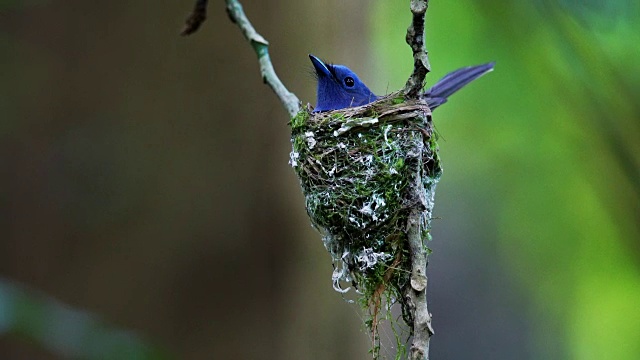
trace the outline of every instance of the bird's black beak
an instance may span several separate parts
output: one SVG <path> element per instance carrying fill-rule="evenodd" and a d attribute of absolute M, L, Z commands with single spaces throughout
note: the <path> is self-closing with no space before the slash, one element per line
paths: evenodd
<path fill-rule="evenodd" d="M 309 53 L 309 57 L 315 69 L 317 75 L 320 77 L 324 76 L 329 77 L 331 76 L 331 73 L 325 63 L 317 57 Z"/>

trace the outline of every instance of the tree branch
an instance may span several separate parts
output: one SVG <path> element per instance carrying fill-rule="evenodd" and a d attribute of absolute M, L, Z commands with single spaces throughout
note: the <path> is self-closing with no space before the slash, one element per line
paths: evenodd
<path fill-rule="evenodd" d="M 413 51 L 414 69 L 403 90 L 405 97 L 410 99 L 419 97 L 424 81 L 426 74 L 431 71 L 427 53 L 424 44 L 424 32 L 425 14 L 428 7 L 428 0 L 411 0 L 410 8 L 413 15 L 412 23 L 407 30 L 406 41 Z"/>
<path fill-rule="evenodd" d="M 431 323 L 431 315 L 428 310 L 427 303 L 427 277 L 426 273 L 428 261 L 428 254 L 424 241 L 428 239 L 428 234 L 425 230 L 429 230 L 434 201 L 435 182 L 425 185 L 423 176 L 429 176 L 424 172 L 426 168 L 423 157 L 425 153 L 425 141 L 431 138 L 432 134 L 425 130 L 423 134 L 423 141 L 418 142 L 413 150 L 407 154 L 408 159 L 415 161 L 416 170 L 410 186 L 411 197 L 415 203 L 412 207 L 408 218 L 406 231 L 411 265 L 411 273 L 409 285 L 404 288 L 404 296 L 410 318 L 411 334 L 413 338 L 409 355 L 409 360 L 429 360 L 429 344 L 430 338 L 434 333 Z"/>
<path fill-rule="evenodd" d="M 429 343 L 430 337 L 434 332 L 431 325 L 431 315 L 428 310 L 426 294 L 427 284 L 426 268 L 427 266 L 427 253 L 423 243 L 422 220 L 422 211 L 419 209 L 413 209 L 409 217 L 407 233 L 409 243 L 412 272 L 410 280 L 410 284 L 405 291 L 405 295 L 413 319 L 412 330 L 413 339 L 410 350 L 410 360 L 428 360 L 429 356 Z"/>
<path fill-rule="evenodd" d="M 206 20 L 207 0 L 197 0 L 192 12 L 186 20 L 185 24 L 181 33 L 182 36 L 186 36 L 191 34 L 197 31 L 204 21 Z"/>
<path fill-rule="evenodd" d="M 244 36 L 251 44 L 258 57 L 262 77 L 264 82 L 269 85 L 279 98 L 281 102 L 288 112 L 292 117 L 300 111 L 300 101 L 295 95 L 287 90 L 276 74 L 270 59 L 268 51 L 268 42 L 259 34 L 256 31 L 244 13 L 243 9 L 239 1 L 235 0 L 226 0 L 227 12 L 232 22 L 239 26 Z"/>
<path fill-rule="evenodd" d="M 268 48 L 269 43 L 256 31 L 244 12 L 242 6 L 238 0 L 226 0 L 226 7 L 227 13 L 231 21 L 239 27 L 245 37 L 250 43 L 258 57 L 261 74 L 263 81 L 272 88 L 291 117 L 298 113 L 300 109 L 300 101 L 293 93 L 289 92 L 276 74 L 269 55 Z M 207 0 L 197 0 L 193 11 L 187 19 L 181 34 L 186 35 L 194 33 L 206 19 Z"/>
<path fill-rule="evenodd" d="M 433 199 L 426 199 L 422 190 L 424 186 L 422 179 L 421 172 L 417 171 L 411 191 L 417 196 L 418 203 L 424 205 L 423 209 L 418 206 L 414 206 L 410 213 L 407 225 L 407 233 L 412 271 L 410 279 L 410 285 L 405 288 L 404 294 L 411 321 L 413 339 L 410 350 L 409 359 L 414 360 L 429 360 L 429 344 L 430 338 L 434 333 L 431 323 L 431 315 L 428 310 L 427 301 L 427 278 L 426 274 L 427 262 L 427 250 L 424 244 L 424 226 L 428 230 L 433 203 Z M 414 69 L 403 90 L 406 99 L 418 99 L 423 88 L 426 74 L 431 70 L 424 42 L 425 16 L 428 5 L 428 0 L 411 0 L 410 8 L 413 15 L 412 22 L 407 30 L 406 41 L 413 51 Z M 422 149 L 419 149 L 418 154 L 422 154 Z M 433 195 L 433 188 L 428 191 Z M 418 162 L 422 167 L 422 161 Z"/>

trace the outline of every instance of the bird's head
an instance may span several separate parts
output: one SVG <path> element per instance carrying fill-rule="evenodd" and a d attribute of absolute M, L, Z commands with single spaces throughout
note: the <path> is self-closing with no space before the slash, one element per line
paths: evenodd
<path fill-rule="evenodd" d="M 314 111 L 317 112 L 334 110 L 364 105 L 376 100 L 377 96 L 371 92 L 367 86 L 361 81 L 355 73 L 345 66 L 328 64 L 316 57 L 310 54 L 309 56 L 314 67 L 317 80 L 317 103 Z"/>

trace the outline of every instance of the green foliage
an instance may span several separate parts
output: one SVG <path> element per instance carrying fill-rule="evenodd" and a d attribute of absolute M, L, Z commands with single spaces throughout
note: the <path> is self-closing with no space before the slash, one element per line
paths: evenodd
<path fill-rule="evenodd" d="M 137 360 L 152 359 L 157 360 L 174 358 L 163 349 L 142 339 L 134 332 L 115 328 L 103 322 L 93 315 L 89 313 L 73 309 L 41 294 L 19 286 L 0 278 L 0 337 L 7 334 L 24 338 L 62 357 L 88 359 L 128 359 Z"/>

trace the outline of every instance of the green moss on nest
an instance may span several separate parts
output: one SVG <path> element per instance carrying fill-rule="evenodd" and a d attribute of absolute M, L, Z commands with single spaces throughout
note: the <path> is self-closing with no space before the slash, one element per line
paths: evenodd
<path fill-rule="evenodd" d="M 289 124 L 293 130 L 291 131 L 295 131 L 305 126 L 307 122 L 310 117 L 310 113 L 307 111 L 300 111 L 290 120 Z"/>
<path fill-rule="evenodd" d="M 403 300 L 401 294 L 408 282 L 411 270 L 406 231 L 409 211 L 420 206 L 425 213 L 423 229 L 428 231 L 434 190 L 441 173 L 436 143 L 428 107 L 421 101 L 399 102 L 397 93 L 365 106 L 324 113 L 312 113 L 305 108 L 292 119 L 292 149 L 290 163 L 299 177 L 306 201 L 306 209 L 313 224 L 323 235 L 323 241 L 334 262 L 333 282 L 336 290 L 346 293 L 352 285 L 362 294 L 361 303 L 366 306 L 379 308 L 381 298 L 394 302 Z M 420 176 L 423 188 L 418 195 L 410 183 Z M 377 311 L 374 311 L 371 327 L 375 328 Z"/>

